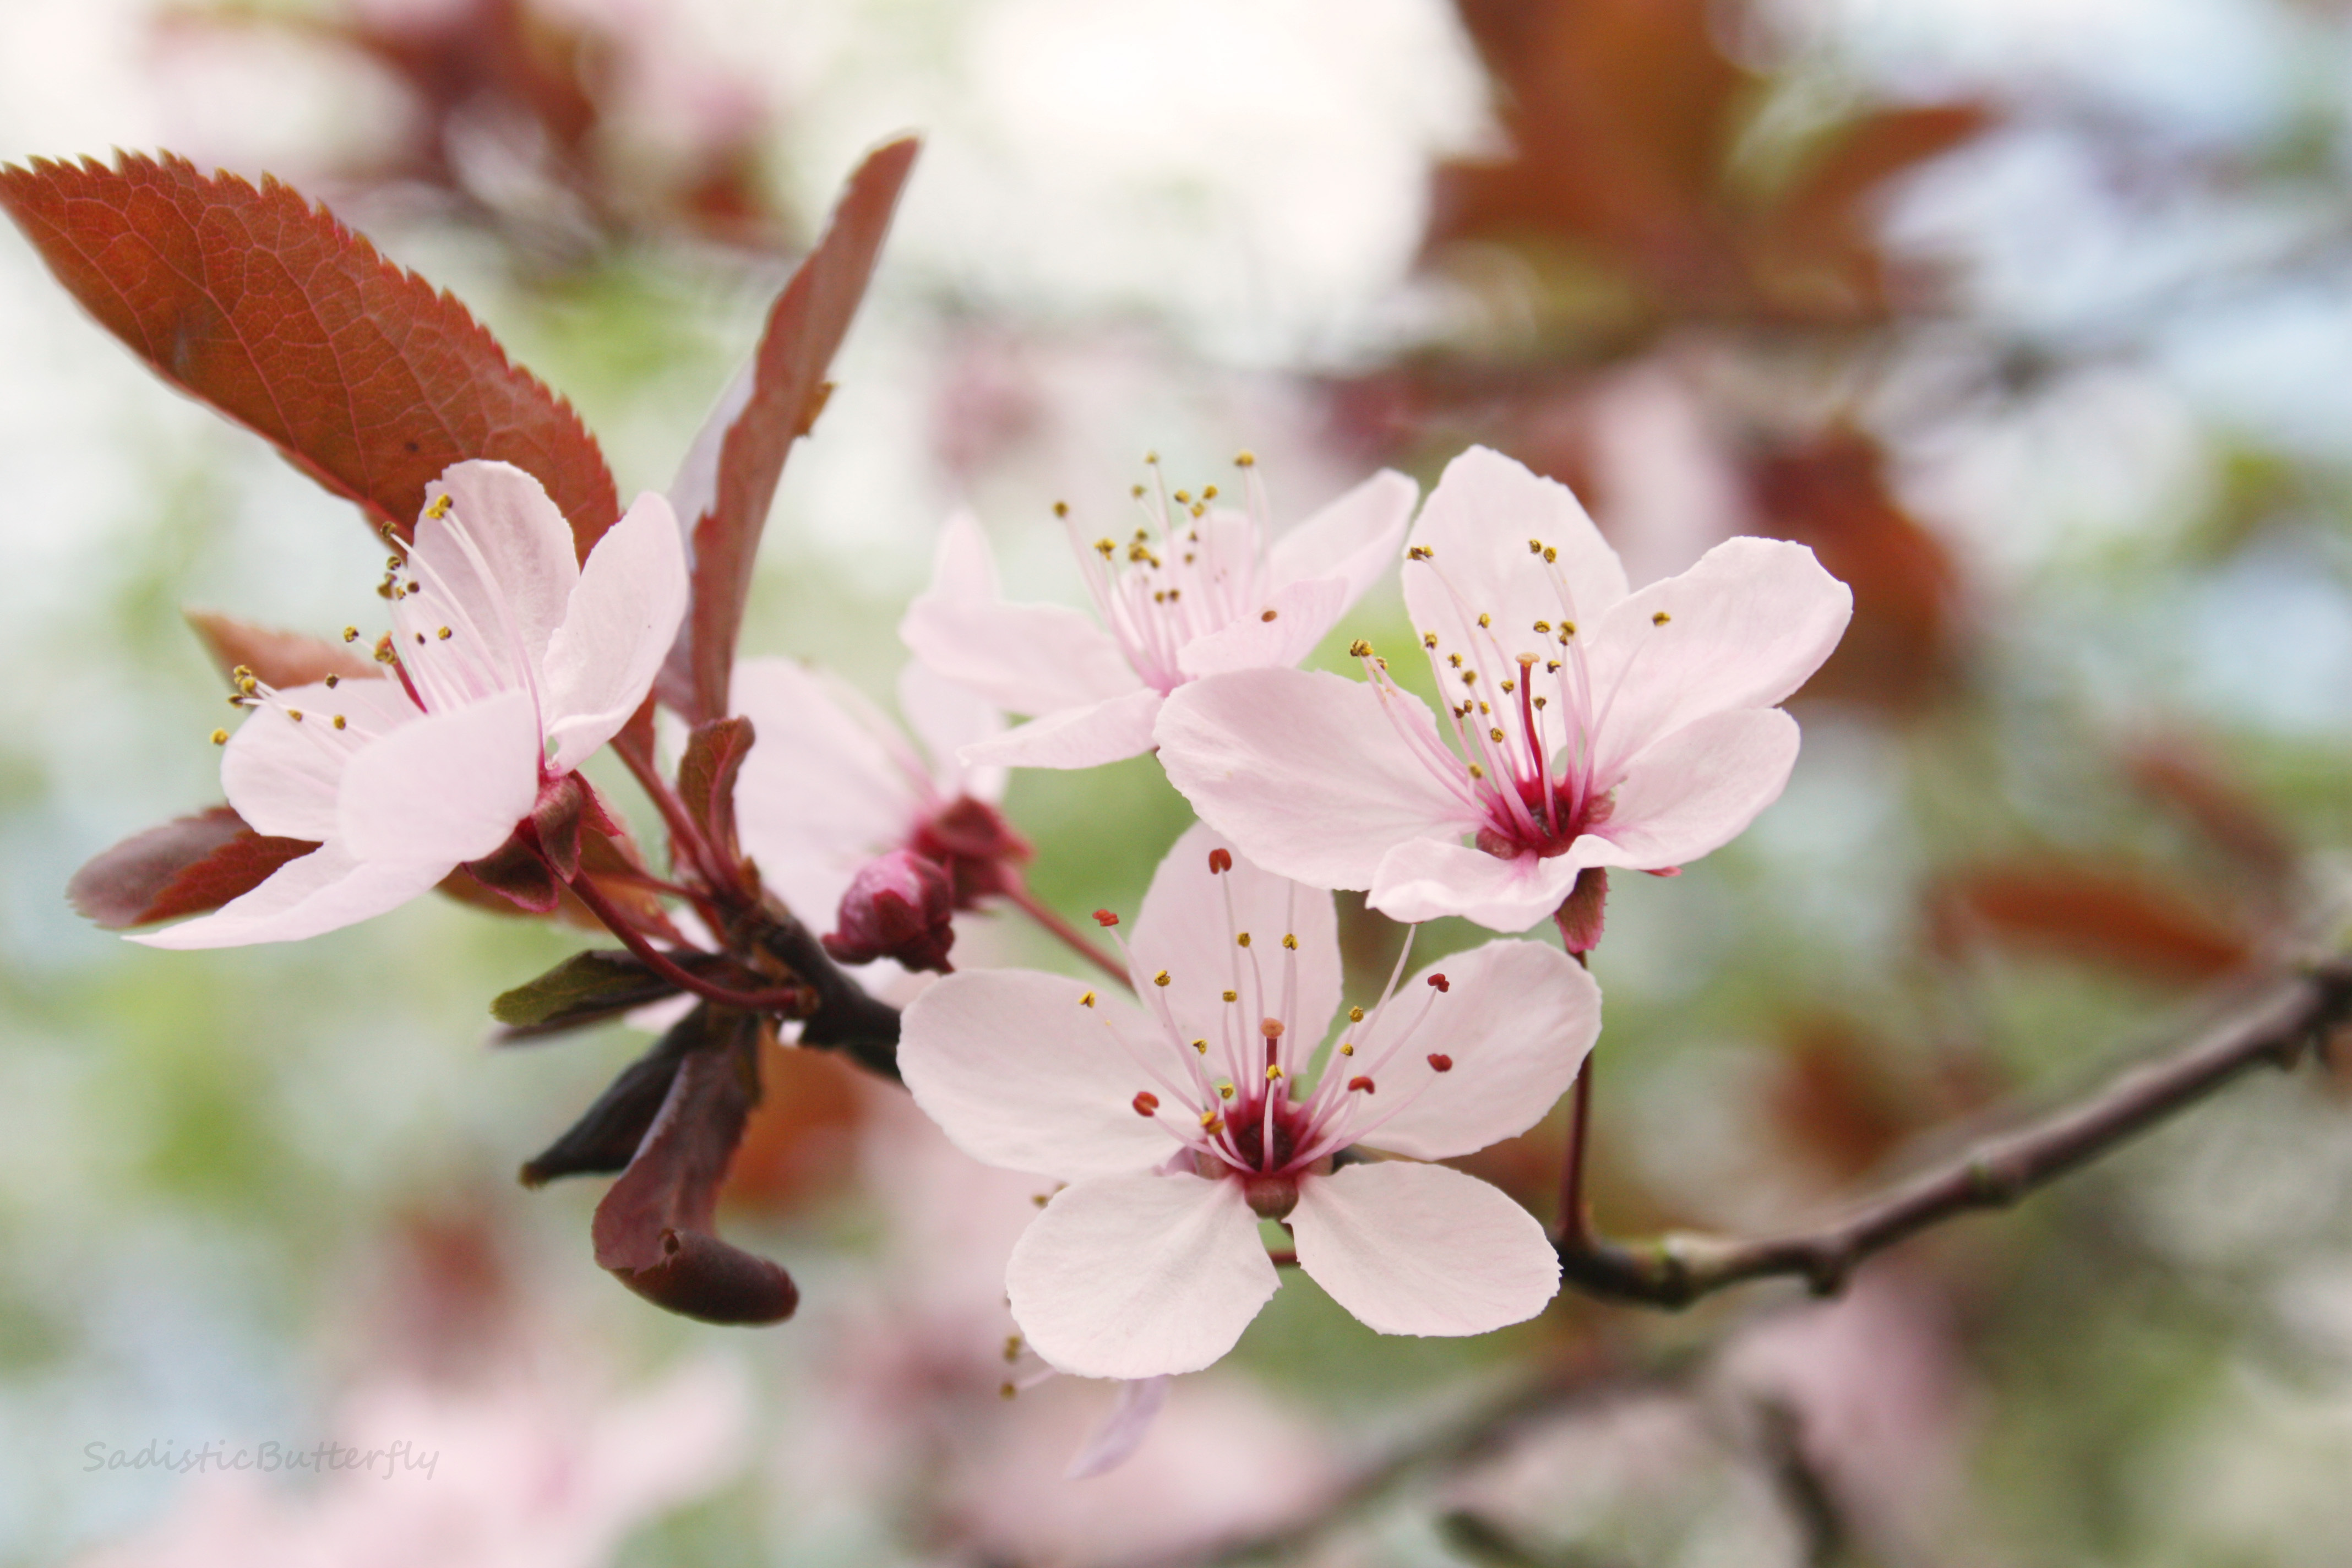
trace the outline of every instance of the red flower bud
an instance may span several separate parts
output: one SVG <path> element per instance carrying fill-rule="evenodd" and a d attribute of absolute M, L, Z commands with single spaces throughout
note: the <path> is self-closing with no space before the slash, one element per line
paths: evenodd
<path fill-rule="evenodd" d="M 951 923 L 956 892 L 947 872 L 933 861 L 902 848 L 878 858 L 860 868 L 842 900 L 836 915 L 837 930 L 821 939 L 827 952 L 840 963 L 857 964 L 889 956 L 909 969 L 949 972 L 948 953 L 955 938 Z"/>

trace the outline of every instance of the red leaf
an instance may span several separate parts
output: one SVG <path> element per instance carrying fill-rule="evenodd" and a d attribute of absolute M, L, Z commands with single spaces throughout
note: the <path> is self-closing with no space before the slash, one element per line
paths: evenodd
<path fill-rule="evenodd" d="M 663 672 L 659 695 L 693 722 L 727 715 L 731 664 L 758 545 L 790 447 L 814 425 L 831 389 L 824 376 L 860 303 L 919 142 L 909 136 L 884 144 L 853 174 L 824 232 L 776 300 L 752 361 L 721 401 L 690 451 L 670 498 L 682 521 L 690 520 L 693 605 Z"/>
<path fill-rule="evenodd" d="M 78 911 L 108 930 L 121 929 L 213 910 L 254 888 L 284 864 L 318 847 L 306 841 L 261 836 L 250 829 L 232 808 L 223 805 L 168 823 L 129 838 L 87 863 L 69 882 L 67 896 Z"/>
<path fill-rule="evenodd" d="M 572 524 L 581 556 L 619 515 L 617 495 L 601 453 L 571 408 L 507 355 L 454 298 L 379 256 L 371 245 L 292 189 L 266 177 L 258 189 L 232 174 L 204 175 L 184 158 L 121 154 L 112 170 L 94 162 L 0 166 L 0 201 L 68 290 L 167 381 L 273 442 L 299 468 L 404 535 L 423 503 L 425 485 L 453 463 L 470 458 L 505 459 L 538 477 Z"/>
<path fill-rule="evenodd" d="M 377 679 L 386 674 L 384 666 L 343 646 L 302 634 L 261 627 L 221 614 L 189 610 L 183 613 L 224 673 L 243 665 L 270 687 L 285 688 L 314 683 L 331 675 L 346 679 Z"/>
<path fill-rule="evenodd" d="M 732 865 L 740 857 L 733 797 L 737 776 L 756 738 L 751 720 L 739 717 L 698 724 L 692 732 L 678 766 L 677 792 L 690 816 L 701 827 L 713 847 Z"/>

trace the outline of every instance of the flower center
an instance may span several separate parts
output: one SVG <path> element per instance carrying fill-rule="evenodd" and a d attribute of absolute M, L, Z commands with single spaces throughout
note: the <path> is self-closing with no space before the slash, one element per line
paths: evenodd
<path fill-rule="evenodd" d="M 1246 618 L 1274 619 L 1276 612 L 1260 601 L 1265 587 L 1261 551 L 1268 531 L 1263 488 L 1256 479 L 1254 456 L 1244 452 L 1235 461 L 1244 477 L 1245 512 L 1213 508 L 1218 488 L 1168 492 L 1156 454 L 1146 455 L 1152 483 L 1134 485 L 1130 493 L 1144 520 L 1125 542 L 1108 535 L 1087 541 L 1066 503 L 1055 503 L 1055 514 L 1064 521 L 1098 614 L 1140 680 L 1165 695 L 1188 680 L 1179 658 L 1185 645 Z"/>

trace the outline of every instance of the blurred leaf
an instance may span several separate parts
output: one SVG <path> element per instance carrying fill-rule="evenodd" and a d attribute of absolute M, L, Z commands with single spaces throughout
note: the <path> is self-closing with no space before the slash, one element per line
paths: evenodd
<path fill-rule="evenodd" d="M 629 1164 L 599 1205 L 593 1224 L 597 1261 L 638 1294 L 670 1310 L 711 1322 L 751 1325 L 781 1321 L 795 1310 L 799 1293 L 787 1273 L 777 1265 L 721 1242 L 709 1233 L 717 1194 L 760 1088 L 757 1056 L 765 1026 L 754 1015 L 699 1007 L 665 1038 L 666 1047 L 675 1039 L 686 1052 L 655 1120 Z"/>
<path fill-rule="evenodd" d="M 699 433 L 669 498 L 690 535 L 693 588 L 690 612 L 662 674 L 659 695 L 691 721 L 705 721 L 727 715 L 732 663 L 757 549 L 791 445 L 813 426 L 831 389 L 824 376 L 860 304 L 919 142 L 905 137 L 877 149 L 850 178 L 824 232 L 773 304 L 755 354 Z"/>
<path fill-rule="evenodd" d="M 280 689 L 315 683 L 331 675 L 343 679 L 378 679 L 385 675 L 385 667 L 342 646 L 303 634 L 263 627 L 221 614 L 186 609 L 184 616 L 225 674 L 242 665 L 268 685 Z"/>
<path fill-rule="evenodd" d="M 505 1026 L 536 1028 L 586 1022 L 640 1006 L 677 993 L 677 984 L 652 973 L 639 959 L 623 950 L 583 952 L 572 956 L 532 981 L 501 994 L 491 1003 L 491 1015 Z"/>
<path fill-rule="evenodd" d="M 678 766 L 677 791 L 690 816 L 700 826 L 712 847 L 730 864 L 740 858 L 733 797 L 737 774 L 757 738 L 751 720 L 738 717 L 708 721 L 694 728 Z"/>
<path fill-rule="evenodd" d="M 145 831 L 113 847 L 82 867 L 68 883 L 68 898 L 79 912 L 108 930 L 118 930 L 212 910 L 251 889 L 285 864 L 318 847 L 314 843 L 255 834 L 233 809 L 224 805 Z"/>
<path fill-rule="evenodd" d="M 866 1101 L 855 1070 L 835 1053 L 819 1049 L 783 1048 L 761 1053 L 761 1098 L 730 1166 L 725 1194 L 728 1205 L 770 1215 L 791 1213 L 856 1179 L 856 1142 L 865 1121 Z"/>
<path fill-rule="evenodd" d="M 1927 894 L 1930 921 L 1939 944 L 1950 952 L 1979 940 L 2100 963 L 2168 984 L 2191 985 L 2221 976 L 2248 961 L 2253 950 L 2252 939 L 2226 910 L 2185 889 L 2152 880 L 2136 868 L 2115 862 L 2066 861 L 2048 857 L 1969 868 L 1944 877 Z"/>
<path fill-rule="evenodd" d="M 520 1182 L 535 1188 L 564 1175 L 614 1173 L 626 1169 L 666 1101 L 683 1059 L 702 1041 L 706 1009 L 698 1009 L 623 1070 L 574 1124 L 544 1151 L 520 1169 Z"/>
<path fill-rule="evenodd" d="M 182 157 L 121 154 L 112 170 L 92 161 L 0 167 L 0 201 L 74 298 L 168 382 L 273 442 L 298 468 L 405 536 L 424 501 L 425 485 L 453 463 L 474 458 L 507 460 L 537 477 L 571 523 L 582 558 L 620 511 L 603 455 L 570 407 L 517 365 L 455 299 L 380 257 L 371 245 L 290 188 L 267 178 L 258 189 L 230 174 L 205 175 Z"/>

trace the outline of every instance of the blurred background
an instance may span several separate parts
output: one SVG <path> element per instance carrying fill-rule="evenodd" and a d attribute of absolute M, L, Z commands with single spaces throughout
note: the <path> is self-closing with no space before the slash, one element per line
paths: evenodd
<path fill-rule="evenodd" d="M 1806 747 L 1788 795 L 1742 840 L 1670 882 L 1624 879 L 1610 909 L 1594 1185 L 1605 1229 L 1785 1227 L 1932 1154 L 1999 1108 L 2062 1096 L 2180 1034 L 2210 984 L 2258 958 L 2342 881 L 2352 801 L 2352 7 L 2315 0 L 362 0 L 216 4 L 0 7 L 0 156 L 156 147 L 295 183 L 460 298 L 588 417 L 628 493 L 663 486 L 857 154 L 906 127 L 929 139 L 824 421 L 785 474 L 746 632 L 747 650 L 817 658 L 887 701 L 902 658 L 893 629 L 951 506 L 975 508 L 1020 598 L 1081 597 L 1050 503 L 1113 518 L 1150 448 L 1179 484 L 1217 478 L 1244 446 L 1294 520 L 1381 463 L 1423 480 L 1474 439 L 1574 484 L 1642 582 L 1741 531 L 1800 539 L 1855 589 L 1854 627 L 1797 705 Z M 1183 1381 L 1136 1459 L 1104 1479 L 1060 1479 L 1110 1389 L 1059 1379 L 1003 1400 L 1002 1260 L 1038 1184 L 963 1162 L 893 1091 L 782 1052 L 730 1188 L 730 1233 L 788 1262 L 804 1289 L 796 1321 L 751 1333 L 663 1317 L 593 1268 L 585 1227 L 600 1183 L 522 1193 L 512 1176 L 644 1043 L 625 1028 L 491 1050 L 486 1001 L 575 947 L 562 932 L 433 901 L 297 948 L 160 954 L 86 926 L 61 898 L 76 866 L 131 831 L 216 799 L 219 682 L 179 615 L 189 605 L 314 632 L 369 621 L 379 545 L 258 442 L 168 393 L 75 309 L 13 233 L 0 258 L 0 1560 L 10 1563 L 1099 1564 L 1170 1560 L 1349 1502 L 1293 1560 L 1340 1564 L 2340 1563 L 2352 1521 L 2352 1089 L 2320 1074 L 2254 1079 L 2006 1216 L 1958 1222 L 1876 1262 L 1832 1305 L 1767 1284 L 1671 1318 L 1566 1298 L 1539 1322 L 1471 1343 L 1378 1339 L 1295 1275 L 1224 1366 Z M 1066 912 L 1132 906 L 1187 813 L 1148 762 L 1013 783 L 1037 890 Z M 1344 1493 L 1364 1466 L 1538 1376 L 1580 1392 L 1370 1498 Z M 90 1456 L 409 1443 L 393 1475 L 193 1475 Z M 1549 1217 L 1561 1139 L 1556 1124 L 1466 1163 Z M 1010 919 L 966 924 L 959 961 L 1065 963 Z M 1354 906 L 1343 925 L 1359 973 L 1384 972 L 1398 932 Z M 1332 639 L 1408 637 L 1391 588 Z"/>

